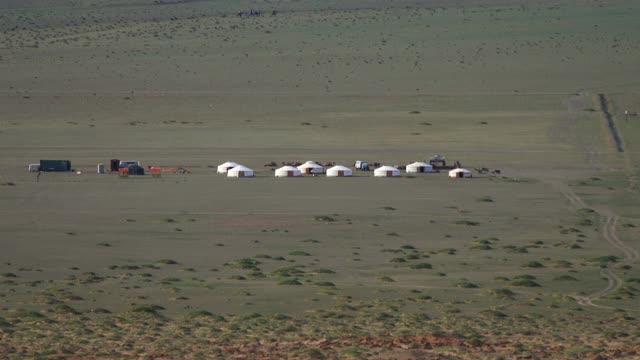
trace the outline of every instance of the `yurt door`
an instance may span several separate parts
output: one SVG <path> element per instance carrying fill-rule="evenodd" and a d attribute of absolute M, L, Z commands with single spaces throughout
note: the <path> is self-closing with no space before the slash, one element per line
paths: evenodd
<path fill-rule="evenodd" d="M 393 175 L 393 171 L 387 171 L 386 174 L 387 177 L 392 177 Z"/>
<path fill-rule="evenodd" d="M 239 171 L 238 174 L 239 177 L 243 177 L 245 176 L 245 172 L 243 171 Z"/>
<path fill-rule="evenodd" d="M 344 171 L 343 170 L 339 170 L 338 172 L 338 176 L 341 177 L 345 176 L 344 175 Z"/>
<path fill-rule="evenodd" d="M 293 171 L 288 171 L 287 173 L 287 177 L 293 177 Z"/>
<path fill-rule="evenodd" d="M 464 174 L 463 172 L 458 172 L 457 175 L 458 178 L 463 178 Z"/>

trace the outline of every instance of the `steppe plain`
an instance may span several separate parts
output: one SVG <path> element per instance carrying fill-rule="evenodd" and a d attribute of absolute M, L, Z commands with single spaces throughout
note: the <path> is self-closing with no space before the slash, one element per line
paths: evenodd
<path fill-rule="evenodd" d="M 397 358 L 401 359 L 554 358 L 639 358 L 640 218 L 638 189 L 640 76 L 640 4 L 636 1 L 375 1 L 55 1 L 2 1 L 0 13 L 0 358 Z M 438 153 L 469 168 L 499 168 L 503 174 L 456 181 L 436 173 L 381 180 L 364 171 L 351 178 L 275 179 L 268 162 L 316 160 L 351 165 L 356 159 L 403 165 Z M 95 166 L 112 158 L 136 159 L 147 165 L 189 168 L 191 174 L 120 179 L 114 174 L 96 175 Z M 69 159 L 80 173 L 27 173 L 26 165 L 45 158 Z M 231 179 L 215 174 L 215 166 L 230 159 L 256 169 L 255 179 Z M 237 17 L 237 11 L 260 9 L 263 16 Z"/>

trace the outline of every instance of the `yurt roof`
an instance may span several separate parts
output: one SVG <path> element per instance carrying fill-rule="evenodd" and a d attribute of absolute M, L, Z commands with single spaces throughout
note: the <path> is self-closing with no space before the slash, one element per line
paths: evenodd
<path fill-rule="evenodd" d="M 390 166 L 382 166 L 374 170 L 378 171 L 399 171 L 396 167 Z"/>
<path fill-rule="evenodd" d="M 308 161 L 303 164 L 299 166 L 302 167 L 312 167 L 321 168 L 323 167 L 315 162 L 311 161 Z"/>
<path fill-rule="evenodd" d="M 298 171 L 300 170 L 295 167 L 287 165 L 277 169 L 276 171 Z"/>
<path fill-rule="evenodd" d="M 333 171 L 348 170 L 352 170 L 349 168 L 341 165 L 337 165 L 328 169 L 327 171 Z"/>
<path fill-rule="evenodd" d="M 238 165 L 228 171 L 253 171 L 253 170 L 247 167 L 242 165 Z"/>
<path fill-rule="evenodd" d="M 432 165 L 424 162 L 415 162 L 408 165 L 406 166 L 423 167 L 432 167 Z"/>
<path fill-rule="evenodd" d="M 472 172 L 468 170 L 463 168 L 457 168 L 450 171 L 453 172 L 465 172 L 469 173 Z"/>
<path fill-rule="evenodd" d="M 232 161 L 229 161 L 224 163 L 220 165 L 218 166 L 220 167 L 235 167 L 239 165 L 239 164 L 236 163 Z"/>

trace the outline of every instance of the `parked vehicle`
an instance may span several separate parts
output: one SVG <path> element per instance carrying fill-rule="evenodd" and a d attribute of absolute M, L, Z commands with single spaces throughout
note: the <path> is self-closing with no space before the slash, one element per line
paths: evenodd
<path fill-rule="evenodd" d="M 355 162 L 354 166 L 357 170 L 368 171 L 369 171 L 369 166 L 368 162 L 359 160 Z"/>
<path fill-rule="evenodd" d="M 119 164 L 119 168 L 127 168 L 132 165 L 140 166 L 140 162 L 138 161 L 132 160 L 128 160 L 130 161 L 120 161 Z"/>

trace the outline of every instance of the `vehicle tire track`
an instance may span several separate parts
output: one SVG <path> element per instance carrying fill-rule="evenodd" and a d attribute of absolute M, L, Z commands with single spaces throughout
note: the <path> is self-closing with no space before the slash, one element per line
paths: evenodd
<path fill-rule="evenodd" d="M 596 212 L 602 217 L 604 225 L 602 232 L 603 237 L 608 244 L 623 254 L 623 264 L 633 263 L 640 259 L 640 253 L 635 249 L 626 244 L 620 240 L 617 234 L 616 229 L 619 218 L 617 215 L 611 213 L 606 215 Z M 611 261 L 600 272 L 601 276 L 607 279 L 607 285 L 605 288 L 587 296 L 574 296 L 574 298 L 580 305 L 611 309 L 611 307 L 597 304 L 592 302 L 607 296 L 618 290 L 623 285 L 623 280 L 610 269 Z M 586 205 L 582 199 L 569 188 L 564 186 L 557 186 L 561 192 L 569 201 L 575 209 L 586 208 Z"/>

